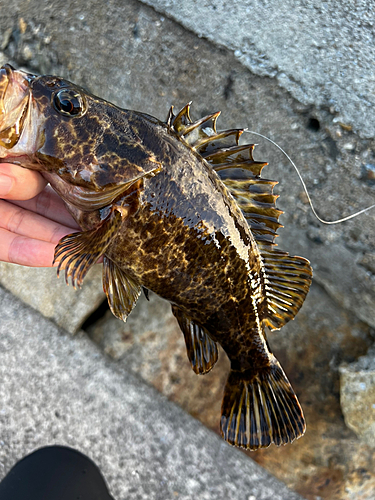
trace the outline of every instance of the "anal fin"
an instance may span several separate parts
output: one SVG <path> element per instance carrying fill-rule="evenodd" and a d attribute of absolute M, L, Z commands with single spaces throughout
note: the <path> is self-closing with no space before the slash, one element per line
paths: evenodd
<path fill-rule="evenodd" d="M 193 370 L 197 374 L 204 374 L 210 371 L 215 364 L 218 358 L 218 352 L 216 344 L 209 336 L 205 329 L 188 318 L 182 310 L 176 306 L 172 305 L 172 311 L 177 320 L 184 335 L 187 350 L 187 354 Z"/>
<path fill-rule="evenodd" d="M 125 321 L 135 305 L 138 298 L 141 292 L 141 286 L 132 279 L 126 272 L 121 269 L 111 260 L 105 256 L 103 262 L 103 289 L 106 294 L 110 308 L 113 314 L 118 318 Z"/>
<path fill-rule="evenodd" d="M 221 432 L 224 439 L 230 444 L 250 450 L 254 450 L 267 447 L 272 443 L 278 446 L 292 442 L 302 436 L 305 431 L 305 422 L 302 410 L 295 394 L 286 376 L 276 358 L 272 356 L 271 365 L 260 370 L 256 373 L 248 375 L 244 373 L 231 370 L 225 389 L 222 407 L 221 426 Z"/>

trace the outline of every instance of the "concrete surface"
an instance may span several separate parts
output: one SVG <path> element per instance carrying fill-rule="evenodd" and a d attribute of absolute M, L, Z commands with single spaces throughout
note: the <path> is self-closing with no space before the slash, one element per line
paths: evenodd
<path fill-rule="evenodd" d="M 89 272 L 85 280 L 85 287 L 74 290 L 72 286 L 66 286 L 64 272 L 58 280 L 56 276 L 56 268 L 26 268 L 22 266 L 0 262 L 0 284 L 26 303 L 39 311 L 46 317 L 52 319 L 55 323 L 71 333 L 77 332 L 88 316 L 92 314 L 106 298 L 102 286 L 102 266 L 95 266 Z"/>
<path fill-rule="evenodd" d="M 17 460 L 39 447 L 54 444 L 68 445 L 83 452 L 96 462 L 104 475 L 115 500 L 221 499 L 232 500 L 297 500 L 301 498 L 272 477 L 240 451 L 227 445 L 217 436 L 133 375 L 109 360 L 83 335 L 72 337 L 0 287 L 1 320 L 0 334 L 0 480 Z"/>
<path fill-rule="evenodd" d="M 348 2 L 337 0 L 233 0 L 229 2 L 225 0 L 186 0 L 179 2 L 172 0 L 144 0 L 144 3 L 151 5 L 159 12 L 165 13 L 198 35 L 232 50 L 242 64 L 258 75 L 273 77 L 299 101 L 320 106 L 332 106 L 341 116 L 344 122 L 350 124 L 364 137 L 373 137 L 375 133 L 375 124 L 373 119 L 375 71 L 374 67 L 375 55 L 375 4 L 367 0 Z"/>

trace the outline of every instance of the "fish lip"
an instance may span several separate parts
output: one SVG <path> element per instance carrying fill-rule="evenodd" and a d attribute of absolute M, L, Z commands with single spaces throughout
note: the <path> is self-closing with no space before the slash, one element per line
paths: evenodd
<path fill-rule="evenodd" d="M 11 72 L 13 68 L 10 65 L 6 64 L 0 68 L 0 113 L 2 114 L 5 112 L 3 103 L 4 103 L 6 92 L 8 88 L 11 78 Z M 1 115 L 0 118 L 1 120 Z"/>
<path fill-rule="evenodd" d="M 31 156 L 24 153 L 23 153 L 19 155 L 11 154 L 3 156 L 0 156 L 0 163 L 10 163 L 22 166 L 24 162 L 21 160 L 29 160 Z"/>
<path fill-rule="evenodd" d="M 9 81 L 12 81 L 15 73 L 20 74 L 22 74 L 23 79 L 29 83 L 27 84 L 29 84 L 37 78 L 37 75 L 36 75 L 19 70 L 16 69 L 8 63 L 6 63 L 0 68 L 0 72 L 1 72 L 1 70 L 5 71 Z"/>
<path fill-rule="evenodd" d="M 18 142 L 21 136 L 24 126 L 26 116 L 29 105 L 29 94 L 23 100 L 23 104 L 19 117 L 12 126 L 6 128 L 2 130 L 0 128 L 0 146 L 1 146 L 7 149 L 12 149 Z"/>
<path fill-rule="evenodd" d="M 0 95 L 0 103 L 5 97 L 9 85 L 18 85 L 23 92 L 27 92 L 30 88 L 30 84 L 37 78 L 37 76 L 20 70 L 17 70 L 8 63 L 3 65 L 0 69 L 0 91 L 1 89 L 1 81 L 5 76 L 6 80 L 6 85 L 3 91 Z"/>
<path fill-rule="evenodd" d="M 20 167 L 25 168 L 32 170 L 38 170 L 38 166 L 30 155 L 23 153 L 24 154 L 16 155 L 9 155 L 1 157 L 0 155 L 0 163 L 3 164 L 9 164 L 16 165 Z"/>
<path fill-rule="evenodd" d="M 31 83 L 36 77 L 35 75 L 14 69 L 10 64 L 5 64 L 0 69 L 0 148 L 11 149 L 18 143 L 22 133 L 31 98 Z M 17 114 L 13 123 L 6 123 L 7 115 L 10 111 Z M 7 109 L 6 101 L 10 93 L 9 99 L 16 102 L 12 110 Z M 14 99 L 20 94 L 20 99 Z"/>

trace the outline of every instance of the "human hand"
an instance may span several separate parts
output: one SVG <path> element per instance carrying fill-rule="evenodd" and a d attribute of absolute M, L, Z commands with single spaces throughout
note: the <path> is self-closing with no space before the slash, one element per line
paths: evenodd
<path fill-rule="evenodd" d="M 50 186 L 46 186 L 46 182 L 39 173 L 10 164 L 0 164 L 0 261 L 9 262 L 27 266 L 40 267 L 52 267 L 55 246 L 61 238 L 67 234 L 81 230 L 67 210 L 63 202 Z"/>

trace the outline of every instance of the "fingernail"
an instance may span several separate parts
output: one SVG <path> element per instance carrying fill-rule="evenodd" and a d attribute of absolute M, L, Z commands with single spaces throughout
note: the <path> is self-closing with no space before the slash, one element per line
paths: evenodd
<path fill-rule="evenodd" d="M 4 175 L 0 175 L 0 196 L 4 196 L 8 194 L 10 191 L 12 187 L 13 183 L 13 179 L 9 177 Z"/>

